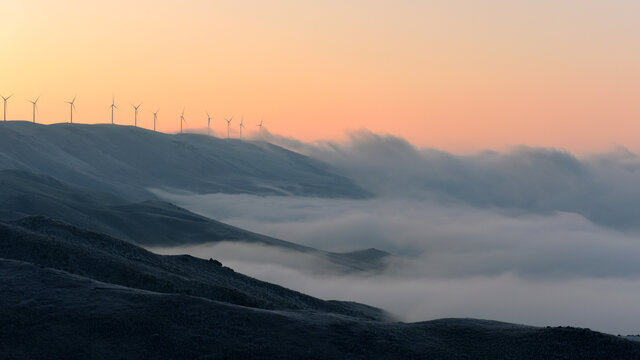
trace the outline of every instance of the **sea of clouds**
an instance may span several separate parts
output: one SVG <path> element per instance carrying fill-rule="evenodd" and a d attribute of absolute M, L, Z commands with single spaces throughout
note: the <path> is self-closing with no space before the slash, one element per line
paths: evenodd
<path fill-rule="evenodd" d="M 264 139 L 318 159 L 338 173 L 350 178 L 376 196 L 363 200 L 216 194 L 178 194 L 156 191 L 161 197 L 200 214 L 246 229 L 324 250 L 339 252 L 374 247 L 395 255 L 384 273 L 340 275 L 322 271 L 324 264 L 309 256 L 257 245 L 225 243 L 154 250 L 166 253 L 187 253 L 204 258 L 213 257 L 243 273 L 326 299 L 354 300 L 383 308 L 405 321 L 418 321 L 444 317 L 475 317 L 538 325 L 574 325 L 615 333 L 640 333 L 640 315 L 637 304 L 640 297 L 640 158 L 622 147 L 609 152 L 579 157 L 558 149 L 518 147 L 505 152 L 486 151 L 471 155 L 458 155 L 432 149 L 419 149 L 401 138 L 360 131 L 351 134 L 345 143 L 327 142 L 311 144 L 263 133 Z"/>

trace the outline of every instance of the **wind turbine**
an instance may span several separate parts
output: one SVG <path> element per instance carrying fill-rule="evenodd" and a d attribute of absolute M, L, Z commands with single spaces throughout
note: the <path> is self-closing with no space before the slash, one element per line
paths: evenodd
<path fill-rule="evenodd" d="M 241 121 L 239 125 L 239 130 L 240 138 L 242 138 L 242 130 L 244 127 L 243 121 L 243 117 L 242 116 Z"/>
<path fill-rule="evenodd" d="M 263 121 L 261 118 L 261 122 L 258 124 L 256 125 L 260 128 L 259 131 L 261 134 L 263 127 Z"/>
<path fill-rule="evenodd" d="M 114 96 L 112 96 L 112 103 L 110 107 L 111 107 L 111 124 L 114 124 L 114 109 L 118 109 L 114 102 Z"/>
<path fill-rule="evenodd" d="M 73 110 L 75 109 L 75 105 L 74 104 L 77 94 L 72 100 L 67 102 L 69 105 L 70 103 L 70 123 L 73 124 Z"/>
<path fill-rule="evenodd" d="M 183 131 L 183 122 L 186 123 L 186 121 L 184 117 L 184 107 L 180 117 L 180 130 L 181 128 L 180 132 L 182 135 Z"/>
<path fill-rule="evenodd" d="M 39 99 L 39 95 L 35 100 L 26 100 L 29 102 L 33 104 L 33 123 L 37 122 L 36 121 L 36 117 L 37 103 Z"/>
<path fill-rule="evenodd" d="M 210 129 L 211 117 L 208 112 L 206 112 L 207 116 L 208 126 L 208 135 L 212 134 L 211 133 Z"/>
<path fill-rule="evenodd" d="M 4 119 L 5 123 L 7 121 L 6 116 L 6 110 L 8 98 L 9 100 L 13 95 L 13 94 L 6 97 L 0 95 L 2 98 L 4 102 Z"/>
<path fill-rule="evenodd" d="M 230 130 L 230 124 L 233 118 L 232 116 L 231 118 L 227 119 L 225 119 L 227 122 L 228 131 L 227 138 L 229 138 Z"/>
<path fill-rule="evenodd" d="M 154 127 L 154 131 L 156 131 L 156 124 L 157 118 L 157 114 L 159 110 L 159 107 L 154 113 L 153 111 Z"/>
<path fill-rule="evenodd" d="M 131 105 L 134 109 L 134 126 L 137 127 L 137 122 L 138 108 L 143 104 L 141 103 L 136 106 L 132 104 Z"/>

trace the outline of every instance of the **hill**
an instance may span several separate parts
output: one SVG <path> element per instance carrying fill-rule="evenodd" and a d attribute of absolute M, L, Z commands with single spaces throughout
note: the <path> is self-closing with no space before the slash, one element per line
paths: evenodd
<path fill-rule="evenodd" d="M 0 223 L 0 258 L 19 260 L 67 271 L 79 275 L 106 282 L 134 288 L 167 293 L 182 293 L 240 305 L 268 309 L 313 309 L 377 319 L 384 317 L 382 311 L 362 305 L 337 302 L 327 302 L 274 285 L 259 281 L 237 273 L 213 260 L 209 261 L 185 255 L 173 256 L 157 255 L 127 242 L 105 235 L 86 230 L 44 217 L 28 217 L 16 221 Z"/>
<path fill-rule="evenodd" d="M 42 125 L 26 122 L 0 122 L 0 169 L 19 169 L 39 174 L 49 175 L 66 182 L 96 191 L 103 191 L 126 197 L 133 200 L 146 200 L 155 198 L 147 189 L 152 188 L 168 188 L 200 193 L 244 193 L 266 195 L 295 195 L 304 196 L 361 198 L 371 195 L 346 178 L 332 173 L 327 165 L 302 155 L 265 142 L 218 138 L 195 134 L 165 134 L 131 126 L 67 124 Z"/>
<path fill-rule="evenodd" d="M 584 329 L 570 328 L 542 328 L 475 319 L 446 319 L 417 323 L 401 323 L 388 320 L 382 311 L 361 304 L 321 300 L 238 274 L 213 260 L 207 261 L 185 256 L 158 256 L 126 242 L 40 217 L 0 224 L 0 359 L 41 359 L 60 358 L 89 359 L 138 358 L 172 359 L 176 358 L 315 359 L 351 358 L 356 359 L 419 358 L 442 359 L 478 358 L 546 359 L 640 359 L 640 343 Z"/>
<path fill-rule="evenodd" d="M 248 231 L 201 216 L 167 202 L 152 200 L 130 203 L 119 197 L 106 193 L 90 191 L 68 184 L 48 176 L 34 174 L 20 170 L 0 170 L 0 220 L 10 220 L 39 215 L 57 219 L 76 226 L 102 233 L 143 246 L 152 247 L 211 243 L 223 241 L 257 243 L 296 252 L 316 255 L 339 266 L 338 270 L 347 271 L 373 271 L 382 269 L 385 265 L 384 260 L 389 254 L 378 250 L 361 252 L 341 253 L 327 252 Z"/>

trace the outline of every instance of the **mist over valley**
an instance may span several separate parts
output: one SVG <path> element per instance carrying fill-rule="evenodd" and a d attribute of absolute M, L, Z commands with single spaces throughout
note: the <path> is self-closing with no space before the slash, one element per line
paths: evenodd
<path fill-rule="evenodd" d="M 77 312 L 86 301 L 108 319 L 137 307 L 157 314 L 134 319 L 133 339 L 145 339 L 142 329 L 152 327 L 162 337 L 186 329 L 168 346 L 167 355 L 187 345 L 191 336 L 206 336 L 192 353 L 249 354 L 256 352 L 241 337 L 214 346 L 208 332 L 258 334 L 275 325 L 287 335 L 309 331 L 308 336 L 337 336 L 332 327 L 348 329 L 349 335 L 334 348 L 317 353 L 324 359 L 343 354 L 366 358 L 373 356 L 435 354 L 442 359 L 471 354 L 561 355 L 555 344 L 570 338 L 569 353 L 604 351 L 591 329 L 611 334 L 637 334 L 638 318 L 634 299 L 640 297 L 636 207 L 637 155 L 623 149 L 581 157 L 553 149 L 517 148 L 505 153 L 487 152 L 464 156 L 414 147 L 401 138 L 359 131 L 343 143 L 305 143 L 263 132 L 259 139 L 229 140 L 195 134 L 170 135 L 129 127 L 101 125 L 40 125 L 12 122 L 0 124 L 0 201 L 1 253 L 5 315 L 11 320 L 6 335 L 29 330 L 14 324 L 31 322 L 46 309 L 25 309 L 20 299 L 39 296 L 39 302 L 51 302 L 62 311 Z M 79 349 L 107 333 L 102 324 L 90 336 L 58 348 L 55 335 L 40 332 L 58 354 L 88 355 Z M 166 300 L 177 305 L 188 317 L 204 321 L 222 311 L 229 316 L 213 328 L 210 322 L 187 325 L 182 318 L 169 316 Z M 390 347 L 364 346 L 375 340 L 362 334 L 373 331 L 385 336 L 425 337 L 428 341 L 396 342 Z M 92 312 L 65 321 L 50 313 L 42 321 L 83 332 Z M 636 354 L 640 345 L 621 338 L 598 335 L 620 354 Z M 460 336 L 468 331 L 485 334 L 488 328 L 496 336 L 481 346 L 474 337 Z M 115 309 L 95 295 L 96 291 L 117 295 Z M 9 349 L 21 349 L 26 344 L 5 336 Z M 534 352 L 526 343 L 533 338 L 543 345 Z M 72 286 L 64 296 L 56 296 L 58 287 Z M 264 345 L 268 354 L 281 354 L 274 348 Z M 291 337 L 305 344 L 311 337 Z M 106 338 L 121 341 L 118 334 Z"/>

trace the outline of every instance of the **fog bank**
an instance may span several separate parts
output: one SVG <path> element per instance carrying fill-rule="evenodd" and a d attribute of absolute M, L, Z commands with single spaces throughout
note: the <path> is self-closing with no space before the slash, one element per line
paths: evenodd
<path fill-rule="evenodd" d="M 640 332 L 640 317 L 635 300 L 640 296 L 640 158 L 622 147 L 605 153 L 579 157 L 558 149 L 517 147 L 506 152 L 488 151 L 466 156 L 456 155 L 432 149 L 419 149 L 400 138 L 362 131 L 353 133 L 346 143 L 305 143 L 264 133 L 264 138 L 325 162 L 336 172 L 349 177 L 377 196 L 366 200 L 216 194 L 200 195 L 154 191 L 161 197 L 200 214 L 246 229 L 324 250 L 340 252 L 374 247 L 395 254 L 384 274 L 336 276 L 321 262 L 296 254 L 258 248 L 244 244 L 227 244 L 159 250 L 170 253 L 186 252 L 195 256 L 216 258 L 244 273 L 326 299 L 353 300 L 381 307 L 410 322 L 443 317 L 475 317 L 538 325 L 570 325 L 623 334 Z"/>

